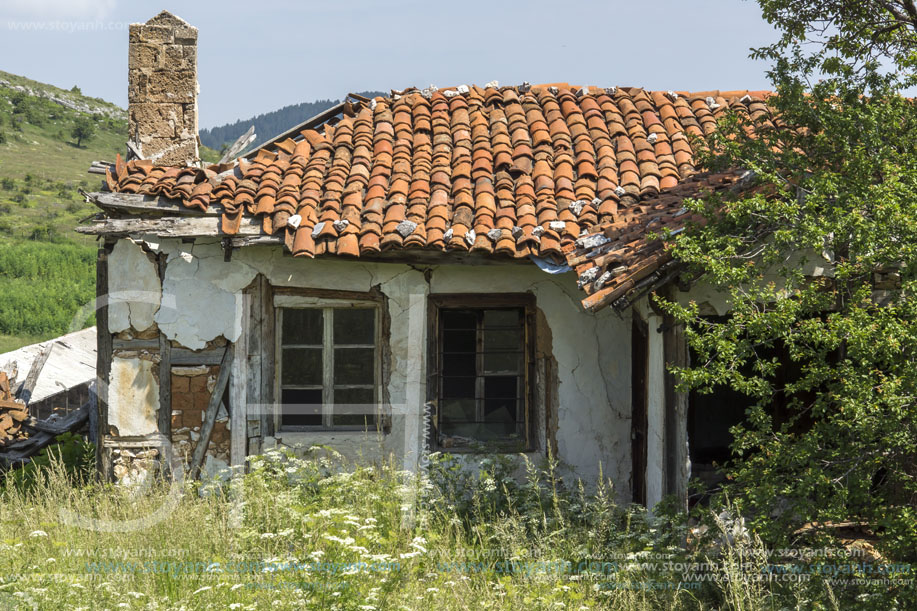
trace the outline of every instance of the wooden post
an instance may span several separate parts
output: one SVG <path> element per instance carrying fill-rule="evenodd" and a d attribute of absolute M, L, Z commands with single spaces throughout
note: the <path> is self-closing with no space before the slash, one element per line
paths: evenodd
<path fill-rule="evenodd" d="M 113 352 L 113 345 L 108 323 L 108 258 L 113 244 L 106 243 L 98 252 L 97 261 L 96 294 L 96 316 L 98 340 L 97 345 L 97 367 L 96 390 L 98 415 L 97 420 L 98 429 L 96 447 L 96 456 L 97 466 L 104 482 L 111 476 L 108 462 L 104 457 L 103 447 L 108 431 L 108 386 L 111 368 Z"/>
<path fill-rule="evenodd" d="M 225 350 L 216 384 L 211 395 L 201 428 L 200 437 L 193 453 L 190 467 L 191 477 L 195 479 L 199 477 L 200 471 L 212 433 L 221 402 L 229 380 L 231 364 L 233 359 L 233 349 L 232 344 L 228 344 Z"/>
<path fill-rule="evenodd" d="M 688 393 L 676 391 L 677 378 L 670 371 L 670 367 L 684 367 L 688 365 L 689 359 L 688 347 L 684 335 L 684 328 L 669 316 L 664 316 L 663 343 L 666 367 L 665 376 L 665 431 L 666 463 L 665 493 L 675 495 L 679 500 L 679 505 L 687 510 L 687 490 L 690 471 L 690 461 L 687 435 Z"/>
<path fill-rule="evenodd" d="M 237 356 L 233 359 L 229 384 L 230 388 L 230 421 L 231 425 L 230 446 L 230 463 L 232 467 L 240 467 L 244 465 L 247 449 L 247 418 L 248 354 L 248 345 L 252 296 L 248 291 L 242 293 L 242 329 L 233 349 Z"/>
<path fill-rule="evenodd" d="M 171 440 L 171 408 L 172 404 L 171 395 L 171 343 L 162 332 L 160 334 L 159 343 L 160 347 L 159 351 L 160 355 L 159 378 L 160 399 L 158 419 L 158 427 L 159 431 L 167 440 Z"/>
<path fill-rule="evenodd" d="M 267 278 L 262 276 L 261 287 L 261 300 L 262 314 L 261 319 L 262 339 L 261 380 L 262 385 L 260 402 L 261 416 L 261 438 L 275 435 L 275 415 L 270 406 L 274 405 L 275 361 L 275 313 L 272 290 Z"/>

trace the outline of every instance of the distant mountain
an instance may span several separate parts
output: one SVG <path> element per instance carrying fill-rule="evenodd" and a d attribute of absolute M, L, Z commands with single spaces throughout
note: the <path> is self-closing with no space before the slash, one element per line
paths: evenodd
<path fill-rule="evenodd" d="M 230 145 L 250 127 L 254 124 L 258 142 L 264 142 L 303 122 L 341 102 L 341 100 L 326 99 L 286 106 L 277 110 L 246 119 L 223 125 L 199 130 L 200 139 L 202 144 L 218 151 L 225 145 Z M 381 92 L 368 91 L 357 93 L 362 96 L 371 98 L 384 94 Z"/>

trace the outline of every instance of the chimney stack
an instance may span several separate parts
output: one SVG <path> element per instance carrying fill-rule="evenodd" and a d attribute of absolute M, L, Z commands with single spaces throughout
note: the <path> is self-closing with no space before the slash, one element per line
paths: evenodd
<path fill-rule="evenodd" d="M 145 159 L 151 159 L 155 165 L 195 165 L 199 164 L 197 105 L 197 29 L 165 10 L 144 24 L 131 24 L 129 30 L 129 79 L 128 106 L 129 140 Z"/>

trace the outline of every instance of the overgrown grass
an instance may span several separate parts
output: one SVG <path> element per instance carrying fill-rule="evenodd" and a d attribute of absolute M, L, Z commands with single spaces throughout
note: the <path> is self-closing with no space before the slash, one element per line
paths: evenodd
<path fill-rule="evenodd" d="M 616 505 L 607 483 L 591 493 L 562 485 L 551 463 L 539 469 L 530 464 L 524 482 L 515 481 L 500 460 L 484 464 L 479 475 L 468 474 L 445 456 L 435 459 L 426 477 L 416 478 L 391 466 L 345 466 L 324 454 L 303 460 L 277 450 L 252 461 L 252 471 L 232 484 L 178 484 L 171 494 L 162 484 L 139 490 L 76 482 L 60 463 L 41 471 L 37 483 L 25 489 L 9 484 L 0 494 L 0 604 L 43 609 L 538 609 L 775 609 L 908 608 L 902 590 L 885 586 L 844 590 L 817 577 L 806 582 L 773 580 L 761 569 L 772 561 L 760 543 L 730 520 L 711 521 L 710 537 L 682 546 L 689 531 L 685 519 Z M 99 519 L 94 530 L 78 526 L 74 519 Z M 686 569 L 673 563 L 707 562 L 707 568 Z M 136 520 L 153 516 L 165 505 L 161 519 Z"/>

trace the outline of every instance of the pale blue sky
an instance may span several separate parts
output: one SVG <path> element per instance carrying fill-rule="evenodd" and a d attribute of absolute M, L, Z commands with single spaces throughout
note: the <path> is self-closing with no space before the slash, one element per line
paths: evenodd
<path fill-rule="evenodd" d="M 776 34 L 760 17 L 757 3 L 750 0 L 585 1 L 405 0 L 327 2 L 280 0 L 265 1 L 179 2 L 165 0 L 0 0 L 0 69 L 66 88 L 79 84 L 83 92 L 126 106 L 128 23 L 143 22 L 165 8 L 199 28 L 200 125 L 205 128 L 292 104 L 322 98 L 339 98 L 351 91 L 400 89 L 409 86 L 480 84 L 497 79 L 502 85 L 561 81 L 579 85 L 634 86 L 666 90 L 767 89 L 766 65 L 748 58 L 749 48 L 771 42 Z"/>

